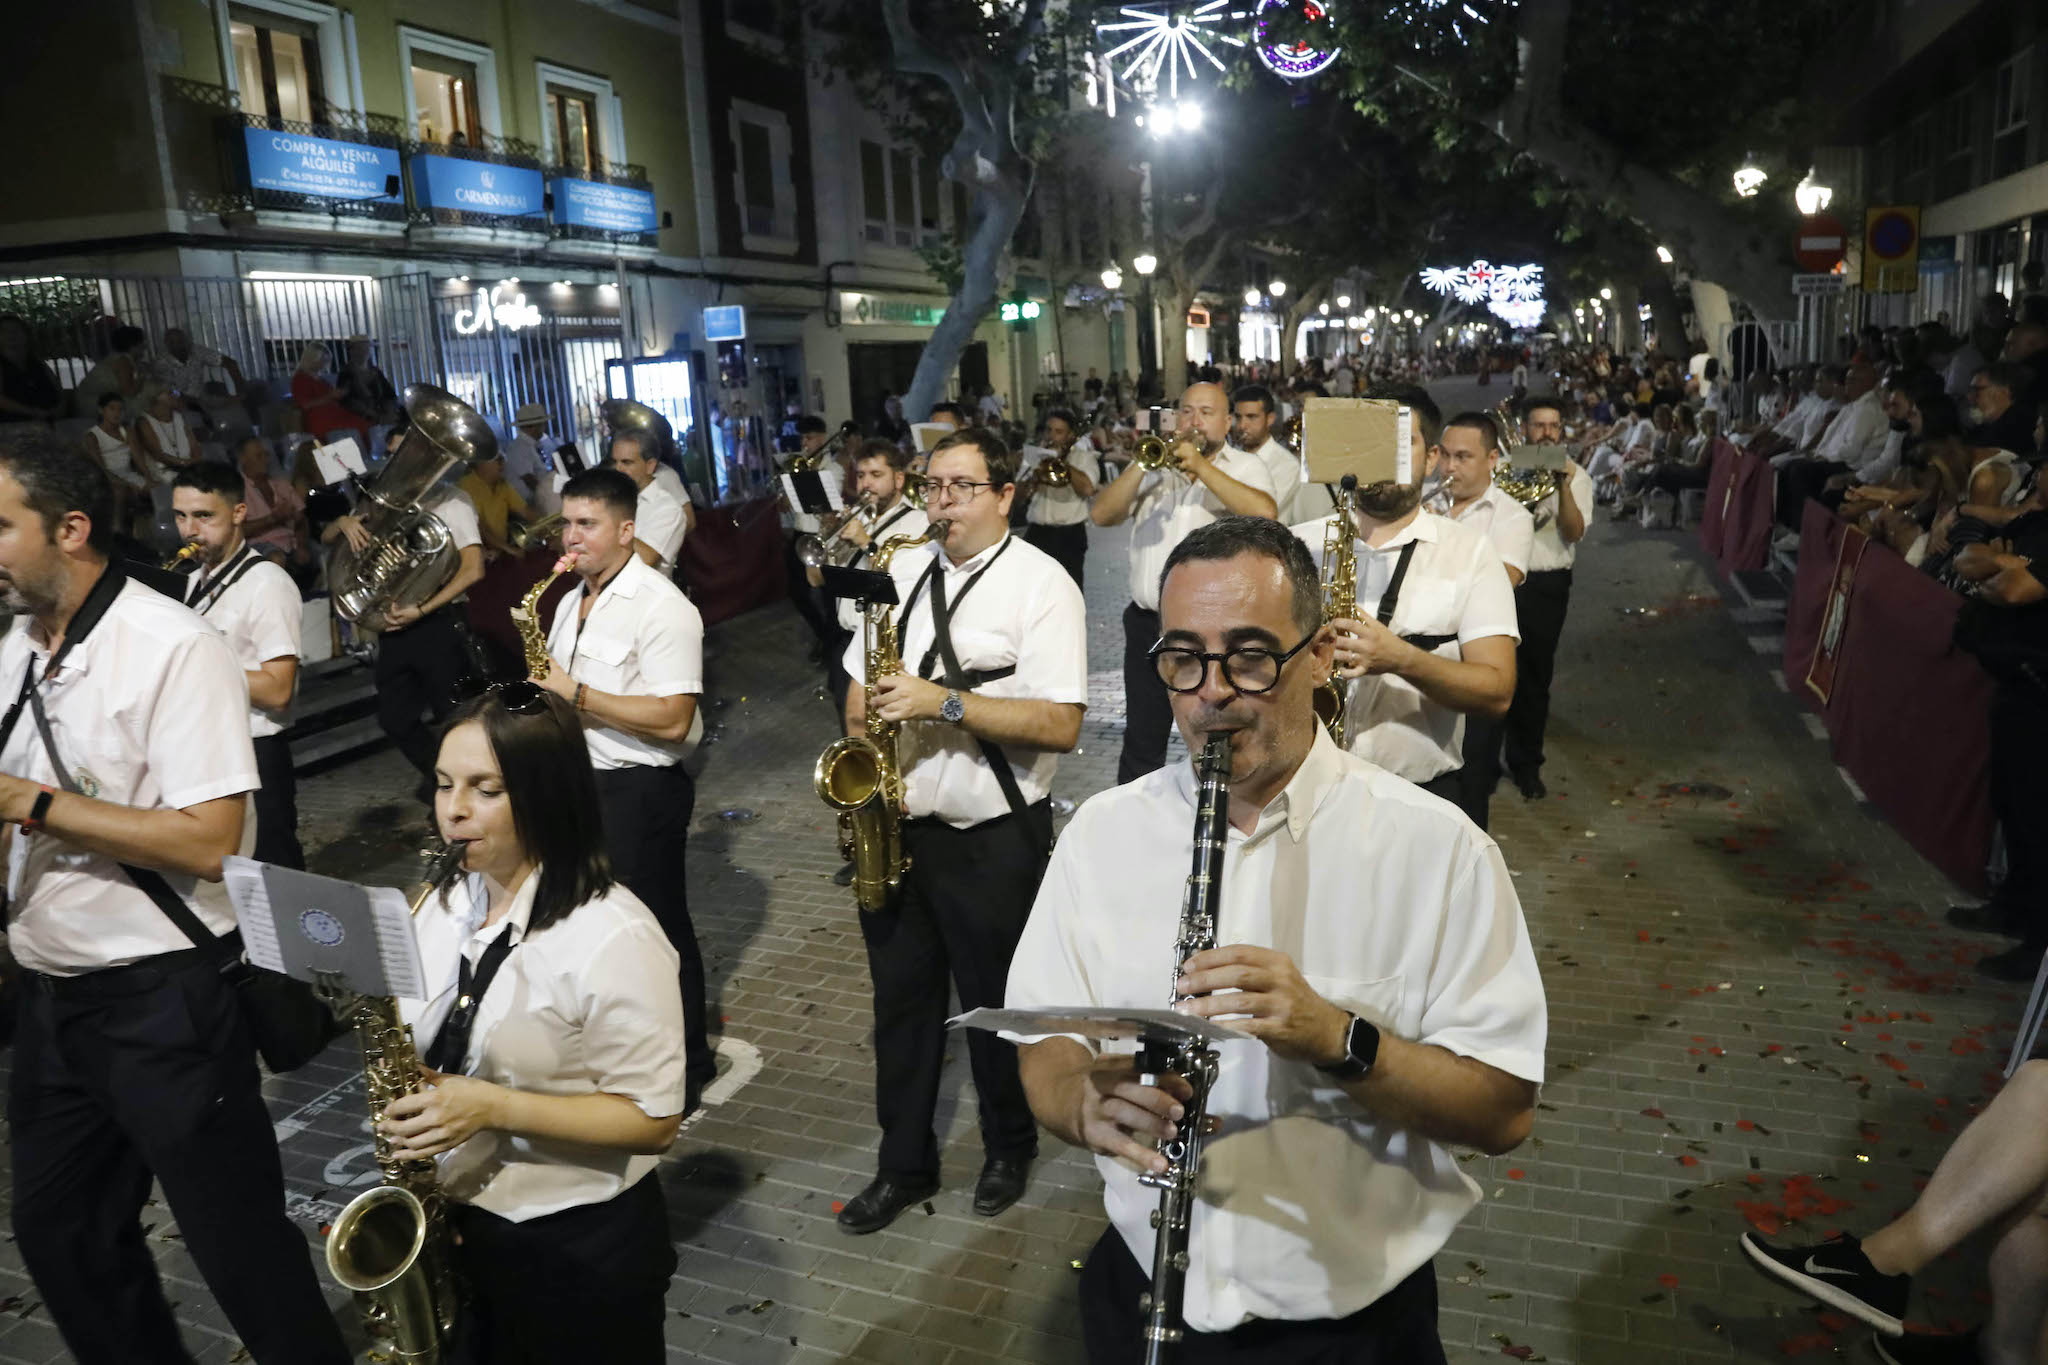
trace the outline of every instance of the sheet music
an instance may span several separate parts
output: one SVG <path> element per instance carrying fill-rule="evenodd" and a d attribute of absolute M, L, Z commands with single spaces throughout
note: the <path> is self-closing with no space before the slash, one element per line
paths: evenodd
<path fill-rule="evenodd" d="M 270 906 L 268 891 L 262 876 L 262 864 L 236 855 L 224 859 L 224 883 L 236 911 L 246 956 L 253 965 L 280 972 L 284 971 L 282 952 Z"/>
<path fill-rule="evenodd" d="M 316 447 L 314 453 L 317 467 L 321 475 L 323 486 L 330 486 L 341 482 L 350 474 L 364 475 L 367 471 L 360 448 L 352 437 L 343 437 L 333 443 Z"/>
<path fill-rule="evenodd" d="M 411 1000 L 425 1000 L 427 995 L 424 972 L 407 895 L 396 887 L 373 887 L 369 889 L 370 908 L 377 925 L 376 938 L 379 958 L 392 994 Z"/>
<path fill-rule="evenodd" d="M 234 856 L 224 859 L 224 882 L 236 914 L 250 962 L 309 983 L 323 977 L 337 977 L 359 994 L 423 999 L 426 995 L 424 973 L 407 896 L 396 888 L 365 886 Z"/>
<path fill-rule="evenodd" d="M 1088 1005 L 1011 1008 L 982 1007 L 949 1019 L 948 1027 L 970 1027 L 1030 1036 L 1077 1035 L 1100 1039 L 1133 1039 L 1154 1030 L 1181 1036 L 1200 1037 L 1213 1042 L 1227 1042 L 1252 1037 L 1242 1029 L 1230 1024 L 1159 1008 L 1119 1008 Z"/>

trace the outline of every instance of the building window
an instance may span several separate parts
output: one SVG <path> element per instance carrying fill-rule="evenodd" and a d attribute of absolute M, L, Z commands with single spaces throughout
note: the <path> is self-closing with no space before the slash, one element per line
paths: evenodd
<path fill-rule="evenodd" d="M 899 247 L 914 247 L 916 240 L 913 226 L 914 214 L 914 178 L 912 153 L 898 149 L 891 149 L 890 156 L 893 209 L 891 218 L 893 243 Z"/>
<path fill-rule="evenodd" d="M 2029 50 L 2024 50 L 2002 65 L 1997 73 L 1993 105 L 1991 178 L 1996 180 L 2025 168 L 2028 114 Z"/>
<path fill-rule="evenodd" d="M 728 131 L 733 159 L 733 196 L 739 210 L 743 250 L 789 255 L 798 249 L 797 203 L 792 169 L 793 143 L 786 113 L 738 99 L 730 103 Z"/>
<path fill-rule="evenodd" d="M 860 147 L 865 227 L 865 241 L 887 245 L 889 234 L 887 179 L 884 148 L 875 142 L 862 139 Z"/>
<path fill-rule="evenodd" d="M 763 236 L 775 236 L 777 229 L 773 180 L 771 140 L 768 129 L 754 122 L 742 120 L 740 124 L 739 162 L 742 197 L 741 203 L 746 232 Z"/>
<path fill-rule="evenodd" d="M 918 212 L 918 230 L 920 244 L 933 247 L 943 241 L 938 166 L 933 157 L 918 158 L 917 177 L 919 195 Z"/>
<path fill-rule="evenodd" d="M 233 10 L 228 31 L 238 86 L 247 112 L 262 114 L 269 119 L 309 124 L 324 121 L 326 115 L 317 38 L 311 28 L 279 17 Z"/>
<path fill-rule="evenodd" d="M 421 142 L 479 146 L 481 123 L 477 94 L 478 82 L 475 64 L 434 53 L 414 51 L 410 71 L 417 114 L 416 133 Z"/>
<path fill-rule="evenodd" d="M 551 135 L 556 164 L 580 171 L 586 170 L 600 161 L 602 144 L 598 132 L 595 100 L 589 92 L 571 90 L 551 84 L 546 87 L 548 129 Z"/>

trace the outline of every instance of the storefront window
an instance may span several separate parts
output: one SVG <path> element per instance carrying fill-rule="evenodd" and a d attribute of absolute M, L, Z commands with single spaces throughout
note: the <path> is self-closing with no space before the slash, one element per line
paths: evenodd
<path fill-rule="evenodd" d="M 410 72 L 417 111 L 417 135 L 422 142 L 473 146 L 479 144 L 480 122 L 476 95 L 477 81 L 474 63 L 415 50 Z"/>
<path fill-rule="evenodd" d="M 597 164 L 600 154 L 593 97 L 589 94 L 550 85 L 547 89 L 548 117 L 556 151 L 557 164 L 581 171 Z"/>
<path fill-rule="evenodd" d="M 301 31 L 283 20 L 236 11 L 230 23 L 230 42 L 243 110 L 277 120 L 311 124 L 324 118 L 324 102 L 320 97 L 320 73 L 317 43 L 311 31 Z"/>

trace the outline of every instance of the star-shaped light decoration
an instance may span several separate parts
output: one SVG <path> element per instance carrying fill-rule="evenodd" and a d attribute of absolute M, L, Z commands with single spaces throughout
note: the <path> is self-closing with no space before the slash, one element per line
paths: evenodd
<path fill-rule="evenodd" d="M 1120 6 L 1120 21 L 1097 24 L 1097 32 L 1115 45 L 1103 54 L 1110 63 L 1124 62 L 1114 76 L 1142 93 L 1158 94 L 1163 86 L 1168 99 L 1178 99 L 1183 72 L 1192 83 L 1209 67 L 1222 74 L 1227 68 L 1211 49 L 1212 42 L 1242 47 L 1246 40 L 1236 30 L 1249 13 L 1233 8 L 1234 0 L 1197 0 L 1193 3 L 1154 2 Z M 1207 67 L 1196 65 L 1198 56 Z"/>
<path fill-rule="evenodd" d="M 1529 328 L 1539 325 L 1546 311 L 1543 290 L 1543 267 L 1539 264 L 1495 265 L 1481 258 L 1462 268 L 1423 268 L 1419 276 L 1424 287 L 1441 294 L 1449 294 L 1466 304 L 1485 303 L 1491 312 L 1516 328 Z"/>

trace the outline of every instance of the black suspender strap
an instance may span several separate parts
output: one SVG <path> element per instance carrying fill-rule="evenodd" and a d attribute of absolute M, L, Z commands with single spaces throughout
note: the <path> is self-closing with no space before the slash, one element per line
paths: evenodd
<path fill-rule="evenodd" d="M 246 541 L 234 558 L 220 570 L 201 592 L 196 578 L 193 587 L 193 598 L 188 604 L 194 611 L 203 616 L 248 572 L 254 567 L 261 558 Z"/>
<path fill-rule="evenodd" d="M 906 502 L 877 524 L 871 532 L 868 544 L 860 548 L 849 562 L 848 567 L 856 566 L 869 556 L 875 546 L 880 543 L 888 529 L 906 516 L 912 510 L 910 505 Z"/>
<path fill-rule="evenodd" d="M 1009 549 L 1015 538 L 1007 536 L 1002 544 L 982 567 L 970 576 L 948 608 L 944 596 L 939 556 L 934 555 L 926 572 L 918 579 L 898 621 L 907 622 L 914 606 L 928 582 L 933 590 L 934 642 L 923 655 L 916 670 L 919 676 L 929 678 L 942 648 L 948 650 L 947 661 L 953 688 L 970 688 L 1011 676 L 1015 671 L 1014 666 L 982 672 L 969 672 L 960 668 L 950 652 L 950 618 L 981 579 Z"/>
<path fill-rule="evenodd" d="M 1041 821 L 1040 812 L 1027 805 L 1014 772 L 1002 747 L 976 735 L 976 741 L 1028 846 L 1036 857 L 1044 858 L 1049 854 L 1052 838 L 1049 818 Z M 937 650 L 943 654 L 946 667 L 945 681 L 950 688 L 959 689 L 970 687 L 969 676 L 960 666 L 950 636 L 952 613 L 946 602 L 942 578 L 933 574 L 933 615 Z M 993 558 L 963 586 L 958 603 L 994 562 Z M 1016 670 L 1012 667 L 984 677 L 1007 676 Z"/>
<path fill-rule="evenodd" d="M 1380 624 L 1391 627 L 1391 620 L 1398 606 L 1400 592 L 1418 543 L 1412 540 L 1403 545 L 1394 570 L 1382 595 L 1375 615 Z M 1400 638 L 1420 649 L 1431 652 L 1443 645 L 1457 639 L 1457 635 L 1403 634 Z"/>

